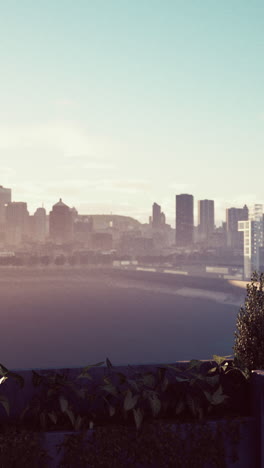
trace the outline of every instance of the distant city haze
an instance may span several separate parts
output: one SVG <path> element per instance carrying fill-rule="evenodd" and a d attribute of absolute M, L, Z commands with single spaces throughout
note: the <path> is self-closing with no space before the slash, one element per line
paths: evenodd
<path fill-rule="evenodd" d="M 14 201 L 28 201 L 29 212 L 33 212 L 44 203 L 48 213 L 60 196 L 69 206 L 76 206 L 80 214 L 127 214 L 143 222 L 148 218 L 150 205 L 156 200 L 162 207 L 170 224 L 174 223 L 174 196 L 179 193 L 193 194 L 196 200 L 215 200 L 216 226 L 224 220 L 226 207 L 263 202 L 264 103 L 262 98 L 264 77 L 263 46 L 263 2 L 255 0 L 213 2 L 209 0 L 181 2 L 170 0 L 163 2 L 156 0 L 103 0 L 99 2 L 80 0 L 75 3 L 63 0 L 39 2 L 27 0 L 21 2 L 2 2 L 0 24 L 1 57 L 0 161 L 1 185 L 13 188 Z M 194 215 L 197 221 L 198 211 L 195 202 Z"/>

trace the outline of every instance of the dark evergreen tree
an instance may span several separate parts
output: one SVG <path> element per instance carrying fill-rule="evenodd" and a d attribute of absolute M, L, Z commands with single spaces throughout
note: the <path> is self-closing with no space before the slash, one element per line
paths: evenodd
<path fill-rule="evenodd" d="M 264 274 L 254 273 L 250 282 L 247 286 L 247 292 L 244 306 L 240 308 L 237 319 L 235 336 L 234 353 L 236 364 L 249 372 L 254 369 L 264 369 Z"/>

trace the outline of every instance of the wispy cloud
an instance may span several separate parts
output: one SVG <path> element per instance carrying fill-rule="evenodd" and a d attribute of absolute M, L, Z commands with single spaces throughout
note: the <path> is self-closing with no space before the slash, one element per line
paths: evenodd
<path fill-rule="evenodd" d="M 105 151 L 105 144 L 102 144 L 102 139 L 96 138 L 89 134 L 88 129 L 74 122 L 55 121 L 51 121 L 40 124 L 30 124 L 12 126 L 0 125 L 0 150 L 17 150 L 21 151 L 29 149 L 34 149 L 38 151 L 46 150 L 52 153 L 58 153 L 70 158 L 77 158 L 82 157 L 85 159 L 91 155 L 95 157 Z"/>
<path fill-rule="evenodd" d="M 169 184 L 168 187 L 170 190 L 174 190 L 175 194 L 186 192 L 191 193 L 193 192 L 195 188 L 193 185 L 185 183 L 179 182 L 173 182 Z"/>
<path fill-rule="evenodd" d="M 144 192 L 148 191 L 150 187 L 150 183 L 148 180 L 138 179 L 127 179 L 117 180 L 108 178 L 110 179 L 105 179 L 99 180 L 96 184 L 98 188 L 103 191 L 114 192 L 126 193 L 135 194 L 140 192 Z"/>

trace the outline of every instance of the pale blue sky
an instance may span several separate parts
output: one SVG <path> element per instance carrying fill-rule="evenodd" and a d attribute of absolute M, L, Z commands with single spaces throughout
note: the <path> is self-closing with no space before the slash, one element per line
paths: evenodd
<path fill-rule="evenodd" d="M 31 212 L 43 202 L 48 209 L 60 197 L 83 213 L 126 213 L 143 221 L 148 219 L 153 201 L 160 203 L 172 223 L 174 218 L 175 194 L 185 192 L 192 193 L 196 200 L 206 198 L 216 199 L 217 220 L 223 219 L 225 206 L 264 201 L 264 131 L 264 99 L 263 94 L 264 72 L 264 4 L 263 0 L 86 0 L 0 0 L 0 64 L 1 76 L 0 99 L 0 184 L 13 188 L 13 199 L 28 201 Z"/>

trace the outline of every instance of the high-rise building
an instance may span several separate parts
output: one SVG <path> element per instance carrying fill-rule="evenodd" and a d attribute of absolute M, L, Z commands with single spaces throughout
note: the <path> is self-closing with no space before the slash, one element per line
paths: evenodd
<path fill-rule="evenodd" d="M 238 231 L 243 234 L 243 243 L 244 247 L 243 251 L 244 255 L 244 279 L 250 279 L 254 271 L 259 272 L 261 261 L 261 247 L 263 247 L 264 241 L 263 216 L 263 205 L 259 204 L 255 204 L 249 211 L 249 216 L 247 221 L 238 221 Z"/>
<path fill-rule="evenodd" d="M 194 202 L 193 195 L 185 194 L 176 195 L 176 245 L 181 247 L 182 246 L 190 246 L 193 242 L 194 220 Z"/>
<path fill-rule="evenodd" d="M 29 213 L 27 207 L 27 203 L 23 202 L 12 202 L 7 204 L 6 209 L 6 223 L 7 235 L 6 242 L 12 244 L 18 244 L 22 242 L 22 241 L 26 239 L 29 233 Z"/>
<path fill-rule="evenodd" d="M 62 202 L 62 199 L 60 199 L 59 202 L 54 205 L 52 210 L 49 216 L 49 227 L 50 237 L 56 242 L 61 243 L 65 243 L 71 241 L 73 237 L 73 214 L 71 210 L 67 205 Z"/>
<path fill-rule="evenodd" d="M 161 206 L 156 203 L 153 203 L 152 210 L 152 227 L 155 228 L 160 227 L 161 221 Z"/>
<path fill-rule="evenodd" d="M 44 242 L 46 238 L 47 234 L 47 217 L 45 208 L 41 207 L 39 208 L 38 208 L 34 214 L 34 221 L 33 225 L 34 227 L 34 238 L 39 241 Z"/>
<path fill-rule="evenodd" d="M 164 213 L 162 212 L 161 211 L 161 206 L 156 203 L 153 203 L 152 208 L 152 217 L 150 217 L 150 223 L 152 226 L 152 228 L 157 229 L 163 228 L 166 224 L 166 217 Z"/>
<path fill-rule="evenodd" d="M 3 224 L 5 224 L 6 218 L 6 205 L 12 201 L 12 194 L 11 189 L 0 186 L 0 225 Z"/>
<path fill-rule="evenodd" d="M 215 224 L 214 213 L 214 201 L 205 199 L 206 200 L 199 200 L 198 203 L 198 224 L 199 232 L 201 239 L 205 240 L 209 238 L 210 234 L 214 231 Z"/>
<path fill-rule="evenodd" d="M 247 206 L 245 204 L 243 208 L 234 208 L 234 207 L 226 209 L 226 219 L 227 241 L 227 246 L 238 252 L 243 253 L 243 233 L 238 229 L 238 225 L 239 221 L 244 221 L 248 220 L 249 211 Z"/>

